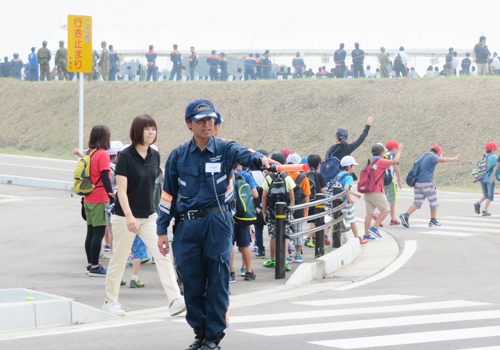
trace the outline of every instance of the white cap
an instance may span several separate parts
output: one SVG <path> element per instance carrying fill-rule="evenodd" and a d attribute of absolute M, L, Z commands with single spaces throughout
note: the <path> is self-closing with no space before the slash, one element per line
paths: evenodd
<path fill-rule="evenodd" d="M 385 145 L 381 143 L 377 143 L 377 144 L 382 146 L 385 152 L 389 151 L 388 150 L 385 146 Z"/>
<path fill-rule="evenodd" d="M 117 149 L 116 145 L 112 142 L 110 143 L 110 147 L 107 151 L 107 153 L 111 156 L 113 156 L 117 154 Z"/>
<path fill-rule="evenodd" d="M 292 153 L 287 157 L 286 162 L 289 164 L 300 164 L 302 160 L 301 156 L 298 154 L 296 153 Z"/>
<path fill-rule="evenodd" d="M 350 156 L 344 156 L 341 161 L 340 163 L 342 167 L 347 167 L 353 165 L 358 165 L 355 160 L 354 157 Z"/>
<path fill-rule="evenodd" d="M 111 141 L 111 144 L 114 145 L 114 146 L 117 150 L 117 152 L 121 152 L 122 151 L 124 147 L 123 148 L 123 143 L 120 141 Z"/>

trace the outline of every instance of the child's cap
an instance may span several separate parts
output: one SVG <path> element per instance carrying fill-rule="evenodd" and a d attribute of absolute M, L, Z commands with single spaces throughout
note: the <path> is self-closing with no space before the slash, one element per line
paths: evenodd
<path fill-rule="evenodd" d="M 438 145 L 434 145 L 430 148 L 437 150 L 438 151 L 438 155 L 441 155 L 442 154 L 442 150 L 440 146 Z"/>
<path fill-rule="evenodd" d="M 495 142 L 488 142 L 485 147 L 485 148 L 487 151 L 498 150 L 498 147 Z"/>
<path fill-rule="evenodd" d="M 358 165 L 355 160 L 354 157 L 350 156 L 344 156 L 341 161 L 340 163 L 342 167 L 347 167 L 353 165 Z"/>
<path fill-rule="evenodd" d="M 371 151 L 372 155 L 377 156 L 384 152 L 385 148 L 384 146 L 379 143 L 373 145 Z"/>
<path fill-rule="evenodd" d="M 398 143 L 394 140 L 391 140 L 387 142 L 385 146 L 388 150 L 393 149 L 398 149 L 399 147 Z"/>
<path fill-rule="evenodd" d="M 289 164 L 300 164 L 302 160 L 301 156 L 296 153 L 292 153 L 287 157 L 286 162 Z"/>

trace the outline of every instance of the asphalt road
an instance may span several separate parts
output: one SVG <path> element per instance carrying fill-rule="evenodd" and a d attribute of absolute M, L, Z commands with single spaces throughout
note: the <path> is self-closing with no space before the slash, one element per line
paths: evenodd
<path fill-rule="evenodd" d="M 231 310 L 226 338 L 222 342 L 223 349 L 249 350 L 254 349 L 410 349 L 500 349 L 500 296 L 498 292 L 500 269 L 498 253 L 500 227 L 500 206 L 495 203 L 490 207 L 493 217 L 481 217 L 474 213 L 473 204 L 479 195 L 440 192 L 438 218 L 444 225 L 440 228 L 429 228 L 428 203 L 410 218 L 411 229 L 386 224 L 383 229 L 396 240 L 401 250 L 400 257 L 376 278 L 340 283 L 334 278 L 298 288 L 286 289 L 263 270 L 254 282 L 239 281 L 232 286 L 234 305 Z M 8 203 L 0 201 L 0 224 L 3 230 L 0 240 L 0 263 L 3 273 L 0 288 L 29 287 L 31 281 L 36 281 L 38 290 L 68 296 L 97 307 L 104 294 L 102 279 L 88 279 L 81 270 L 84 265 L 83 247 L 84 231 L 78 213 L 78 200 L 61 191 L 50 191 L 1 185 L 0 196 L 7 194 L 18 196 Z M 150 309 L 161 306 L 164 297 L 152 265 L 142 268 L 151 284 L 142 290 L 122 289 L 121 301 L 130 312 L 128 316 L 119 320 L 78 326 L 0 334 L 0 349 L 143 349 L 183 349 L 191 342 L 192 332 L 182 317 L 172 318 L 165 316 L 165 309 Z M 412 192 L 404 189 L 400 194 L 397 213 L 403 212 L 412 202 Z M 358 274 L 356 263 L 342 270 L 342 277 Z M 356 217 L 363 218 L 364 204 L 362 200 L 356 205 Z M 370 242 L 364 249 L 375 247 L 376 242 Z M 254 259 L 256 267 L 261 260 Z"/>

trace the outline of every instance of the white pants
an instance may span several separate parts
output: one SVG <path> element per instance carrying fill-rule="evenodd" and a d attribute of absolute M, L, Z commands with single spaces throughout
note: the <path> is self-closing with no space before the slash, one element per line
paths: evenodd
<path fill-rule="evenodd" d="M 113 254 L 108 267 L 105 286 L 106 292 L 106 301 L 111 302 L 117 302 L 122 278 L 124 273 L 126 263 L 136 235 L 128 230 L 125 217 L 116 215 L 113 215 L 111 221 L 113 229 Z M 170 303 L 181 296 L 177 282 L 175 272 L 170 254 L 165 257 L 161 254 L 157 245 L 158 241 L 158 237 L 156 233 L 156 221 L 157 215 L 155 212 L 146 219 L 136 219 L 139 230 L 138 235 L 153 255 L 160 279 Z"/>

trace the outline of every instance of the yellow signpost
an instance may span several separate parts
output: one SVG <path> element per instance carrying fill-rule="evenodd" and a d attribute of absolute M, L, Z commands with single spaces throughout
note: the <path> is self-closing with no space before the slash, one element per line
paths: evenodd
<path fill-rule="evenodd" d="M 88 73 L 92 72 L 92 57 L 93 53 L 92 48 L 92 17 L 88 16 L 68 15 L 68 52 L 67 67 L 69 72 L 77 72 Z"/>
<path fill-rule="evenodd" d="M 93 65 L 92 60 L 93 56 L 92 41 L 92 16 L 74 15 L 69 15 L 67 28 L 68 32 L 67 68 L 69 72 L 75 72 L 79 73 L 79 146 L 80 152 L 83 152 L 83 132 L 84 88 L 83 84 L 84 80 L 83 73 L 91 73 L 93 69 Z"/>

